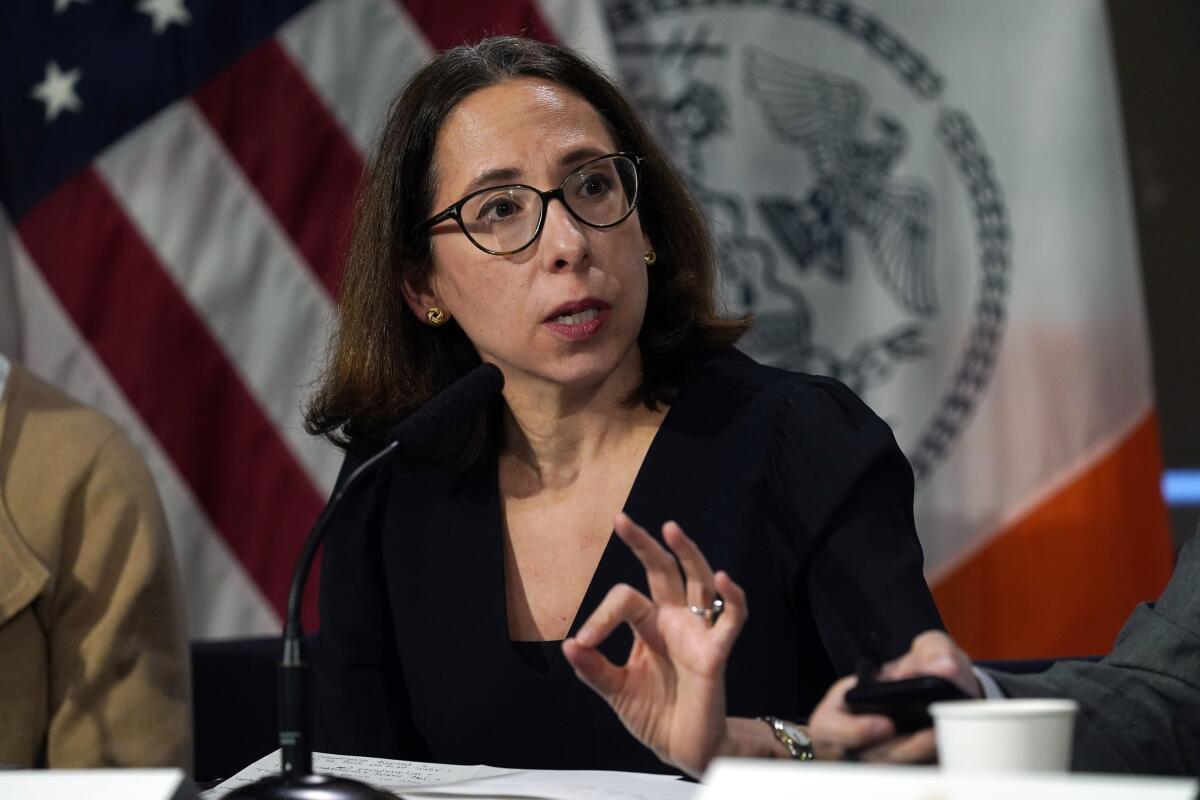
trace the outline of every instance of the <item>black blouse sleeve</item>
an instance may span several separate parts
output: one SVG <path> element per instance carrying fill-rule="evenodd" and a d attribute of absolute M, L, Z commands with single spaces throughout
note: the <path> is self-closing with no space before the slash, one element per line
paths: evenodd
<path fill-rule="evenodd" d="M 411 711 L 399 657 L 386 587 L 380 539 L 385 525 L 390 469 L 380 468 L 375 476 L 364 476 L 363 485 L 351 488 L 327 534 L 322 557 L 320 596 L 321 627 L 317 639 L 313 693 L 315 698 L 314 739 L 317 751 L 429 761 L 427 750 L 411 723 Z M 364 459 L 348 455 L 338 479 L 339 486 Z"/>
<path fill-rule="evenodd" d="M 768 468 L 777 529 L 789 538 L 797 556 L 792 592 L 805 594 L 827 654 L 838 675 L 851 674 L 862 655 L 889 660 L 904 653 L 919 632 L 943 625 L 923 575 L 923 556 L 913 520 L 914 474 L 887 425 L 844 385 L 830 378 L 809 377 L 776 406 L 774 449 Z"/>

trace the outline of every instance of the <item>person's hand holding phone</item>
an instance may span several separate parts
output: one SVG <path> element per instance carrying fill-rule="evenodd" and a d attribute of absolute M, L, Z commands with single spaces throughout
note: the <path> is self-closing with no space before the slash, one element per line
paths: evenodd
<path fill-rule="evenodd" d="M 814 740 L 814 751 L 818 758 L 911 763 L 929 762 L 936 758 L 936 745 L 932 727 L 909 733 L 899 732 L 895 721 L 888 716 L 876 713 L 854 714 L 847 703 L 847 695 L 859 682 L 857 677 L 851 676 L 836 682 L 818 705 L 810 719 L 810 732 Z M 947 689 L 938 683 L 911 680 L 923 676 L 941 677 L 967 697 L 977 698 L 983 695 L 969 659 L 946 634 L 940 631 L 928 631 L 915 638 L 910 651 L 900 658 L 882 666 L 876 684 L 885 688 L 875 691 L 876 697 L 885 701 L 890 698 L 895 708 L 912 709 L 915 697 L 925 698 Z M 911 681 L 907 686 L 886 684 L 894 681 Z"/>
<path fill-rule="evenodd" d="M 892 721 L 897 734 L 913 733 L 933 726 L 933 721 L 929 712 L 929 706 L 936 702 L 968 699 L 968 695 L 956 684 L 946 678 L 933 675 L 923 675 L 895 680 L 877 680 L 873 670 L 866 679 L 860 673 L 857 684 L 846 693 L 845 704 L 850 712 L 857 715 L 873 714 L 886 716 Z"/>
<path fill-rule="evenodd" d="M 930 630 L 917 636 L 908 652 L 900 658 L 886 664 L 881 668 L 879 680 L 895 681 L 925 675 L 939 676 L 955 683 L 970 699 L 983 697 L 983 691 L 973 670 L 972 661 L 944 631 Z"/>

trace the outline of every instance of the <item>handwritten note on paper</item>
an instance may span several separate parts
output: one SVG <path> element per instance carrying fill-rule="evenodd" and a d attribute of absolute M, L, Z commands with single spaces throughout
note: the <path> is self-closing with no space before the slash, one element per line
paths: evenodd
<path fill-rule="evenodd" d="M 410 787 L 429 787 L 465 780 L 510 774 L 516 771 L 479 765 L 464 766 L 318 753 L 313 753 L 313 768 L 316 773 L 354 779 L 394 793 Z M 214 788 L 202 793 L 203 800 L 218 800 L 231 791 L 265 777 L 277 774 L 280 767 L 280 752 L 276 750 L 253 763 Z"/>

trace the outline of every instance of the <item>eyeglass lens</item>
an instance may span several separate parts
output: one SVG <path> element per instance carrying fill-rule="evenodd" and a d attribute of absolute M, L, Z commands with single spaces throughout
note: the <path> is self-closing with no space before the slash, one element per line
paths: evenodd
<path fill-rule="evenodd" d="M 542 196 L 530 189 L 510 186 L 482 192 L 471 197 L 462 207 L 460 217 L 467 235 L 480 247 L 497 252 L 512 252 L 523 248 L 535 238 L 544 209 Z M 563 201 L 579 219 L 592 226 L 603 227 L 617 223 L 629 213 L 637 194 L 637 171 L 633 160 L 623 156 L 610 156 L 589 163 L 569 175 L 562 186 Z"/>

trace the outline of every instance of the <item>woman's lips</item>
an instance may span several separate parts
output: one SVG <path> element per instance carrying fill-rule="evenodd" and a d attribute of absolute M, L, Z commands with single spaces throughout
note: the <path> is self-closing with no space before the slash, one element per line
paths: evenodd
<path fill-rule="evenodd" d="M 543 324 L 552 333 L 572 341 L 580 341 L 592 336 L 602 328 L 610 313 L 610 308 L 605 304 L 597 302 L 584 304 L 572 304 L 568 307 L 561 308 L 556 314 L 548 318 Z"/>

